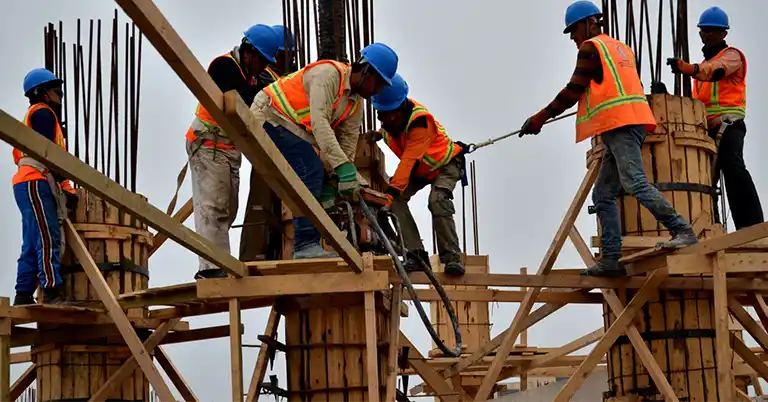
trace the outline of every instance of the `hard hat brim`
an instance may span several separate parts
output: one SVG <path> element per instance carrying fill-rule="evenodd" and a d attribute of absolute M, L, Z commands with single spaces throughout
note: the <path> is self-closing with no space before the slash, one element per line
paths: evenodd
<path fill-rule="evenodd" d="M 600 18 L 602 17 L 602 13 L 594 13 L 596 14 L 591 14 L 584 17 L 580 19 L 575 21 L 568 25 L 566 27 L 563 31 L 563 34 L 567 34 L 571 32 L 577 23 L 578 23 L 587 19 L 591 17 L 595 17 Z"/>
<path fill-rule="evenodd" d="M 730 28 L 729 25 L 713 23 L 709 23 L 707 24 L 699 24 L 696 26 L 700 28 L 704 27 L 721 28 L 725 29 L 729 29 Z"/>
<path fill-rule="evenodd" d="M 381 79 L 385 82 L 387 86 L 391 86 L 392 82 L 391 79 L 387 78 L 381 71 L 377 66 L 369 61 L 368 64 L 374 69 Z"/>

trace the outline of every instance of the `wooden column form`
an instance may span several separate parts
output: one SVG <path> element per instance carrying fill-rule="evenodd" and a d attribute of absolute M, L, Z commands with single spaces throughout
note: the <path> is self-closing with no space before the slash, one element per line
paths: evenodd
<path fill-rule="evenodd" d="M 10 394 L 10 377 L 11 355 L 10 351 L 12 322 L 10 318 L 0 318 L 0 401 L 11 401 Z M 0 299 L 0 309 L 7 310 L 10 305 L 10 299 L 2 296 Z"/>

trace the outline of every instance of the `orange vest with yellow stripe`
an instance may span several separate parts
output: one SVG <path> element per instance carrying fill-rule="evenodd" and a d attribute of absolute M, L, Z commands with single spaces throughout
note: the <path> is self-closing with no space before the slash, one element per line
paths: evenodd
<path fill-rule="evenodd" d="M 15 147 L 12 152 L 14 162 L 18 167 L 17 173 L 13 176 L 12 181 L 13 186 L 20 183 L 36 180 L 47 180 L 45 173 L 30 165 L 24 165 L 18 166 L 21 160 L 28 155 Z M 54 114 L 55 122 L 55 143 L 66 150 L 66 142 L 58 118 L 52 108 L 48 105 L 41 102 L 30 106 L 27 111 L 22 122 L 28 127 L 33 128 L 30 119 L 33 114 L 39 110 L 44 109 L 48 109 Z M 75 191 L 69 180 L 64 180 L 59 183 L 62 189 L 71 193 Z"/>
<path fill-rule="evenodd" d="M 435 124 L 431 127 L 435 127 L 433 139 L 428 148 L 420 160 L 414 174 L 420 177 L 426 178 L 431 180 L 435 178 L 439 172 L 440 168 L 449 162 L 462 151 L 462 148 L 451 140 L 447 134 L 445 129 L 423 105 L 409 98 L 407 99 L 414 104 L 413 110 L 408 120 L 403 134 L 396 136 L 392 135 L 382 127 L 380 130 L 383 140 L 396 156 L 400 159 L 405 151 L 408 141 L 408 132 L 413 121 L 420 117 L 424 116 L 431 122 Z"/>
<path fill-rule="evenodd" d="M 306 71 L 318 65 L 327 63 L 332 65 L 339 71 L 341 78 L 336 101 L 333 106 L 335 112 L 343 96 L 345 78 L 350 72 L 350 66 L 333 60 L 319 60 L 295 72 L 280 78 L 262 90 L 270 97 L 272 107 L 289 120 L 302 127 L 308 132 L 312 133 L 310 108 L 308 98 L 303 85 L 303 76 Z M 335 128 L 340 124 L 358 111 L 361 103 L 359 96 L 354 102 L 348 102 L 347 107 L 338 117 L 331 122 L 331 127 Z"/>
<path fill-rule="evenodd" d="M 711 120 L 723 114 L 745 117 L 746 113 L 746 77 L 747 67 L 745 55 L 740 50 L 733 47 L 728 47 L 718 53 L 711 61 L 714 61 L 721 57 L 727 50 L 732 49 L 737 51 L 742 58 L 743 68 L 735 73 L 715 82 L 701 81 L 694 79 L 693 98 L 700 100 L 705 104 L 707 113 L 707 119 Z"/>
<path fill-rule="evenodd" d="M 656 122 L 647 100 L 638 73 L 634 53 L 627 45 L 605 34 L 601 34 L 588 40 L 597 48 L 601 61 L 603 73 L 603 80 L 599 84 L 592 80 L 589 86 L 579 99 L 576 124 L 576 143 L 611 130 L 628 125 L 644 125 L 647 133 L 653 131 L 656 126 Z"/>

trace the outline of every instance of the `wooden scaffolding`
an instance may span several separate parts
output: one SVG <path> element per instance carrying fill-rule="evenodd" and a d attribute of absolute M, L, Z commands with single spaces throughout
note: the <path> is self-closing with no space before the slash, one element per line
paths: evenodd
<path fill-rule="evenodd" d="M 396 391 L 396 377 L 416 374 L 425 382 L 417 388 L 444 401 L 487 401 L 502 379 L 547 373 L 570 377 L 554 400 L 568 401 L 591 371 L 605 360 L 611 383 L 606 399 L 618 401 L 644 396 L 668 400 L 735 400 L 746 397 L 746 385 L 768 377 L 765 352 L 768 347 L 768 306 L 763 298 L 768 289 L 764 276 L 768 269 L 768 222 L 727 234 L 709 218 L 712 191 L 670 186 L 663 191 L 693 224 L 702 242 L 679 250 L 659 249 L 655 243 L 668 238 L 655 222 L 648 228 L 648 211 L 628 202 L 622 204 L 624 238 L 625 262 L 632 276 L 624 278 L 579 277 L 578 270 L 554 268 L 556 257 L 569 238 L 588 267 L 596 258 L 574 224 L 598 175 L 603 151 L 596 141 L 587 156 L 587 172 L 535 274 L 492 274 L 486 256 L 465 256 L 468 272 L 460 278 L 436 274 L 455 304 L 467 348 L 460 357 L 423 356 L 400 330 L 399 319 L 408 314 L 402 283 L 389 258 L 359 253 L 329 218 L 234 91 L 222 94 L 152 0 L 115 0 L 129 16 L 290 210 L 309 218 L 341 259 L 241 262 L 183 225 L 193 210 L 189 201 L 172 217 L 34 132 L 9 114 L 0 110 L 0 138 L 66 175 L 82 187 L 87 207 L 75 223 L 67 219 L 64 225 L 67 244 L 81 271 L 72 273 L 72 297 L 93 302 L 88 306 L 10 306 L 9 298 L 0 298 L 0 401 L 15 400 L 31 383 L 38 381 L 38 400 L 147 400 L 150 384 L 162 402 L 175 399 L 153 362 L 155 358 L 185 401 L 198 400 L 162 349 L 165 344 L 223 337 L 231 338 L 231 400 L 256 400 L 262 387 L 292 399 L 395 401 L 404 397 Z M 649 96 L 661 128 L 647 137 L 645 147 L 663 147 L 649 165 L 658 175 L 652 182 L 706 183 L 713 143 L 701 130 L 703 108 L 689 99 L 667 95 Z M 228 272 L 232 277 L 150 289 L 140 269 L 114 278 L 102 265 L 118 254 L 144 261 L 169 238 Z M 561 347 L 548 349 L 514 344 L 524 331 L 570 303 L 603 304 L 605 325 Z M 250 384 L 243 384 L 241 310 L 271 307 Z M 521 304 L 508 329 L 491 339 L 486 305 L 491 301 Z M 288 364 L 288 390 L 282 391 L 264 381 L 268 360 L 275 351 L 285 351 Z M 191 330 L 183 318 L 229 311 L 229 325 Z M 437 303 L 432 309 L 433 324 L 449 343 L 450 326 Z M 11 385 L 10 364 L 32 361 L 33 366 Z M 440 302 L 434 289 L 417 289 L 421 301 Z M 281 318 L 286 321 L 286 342 L 277 341 L 275 334 Z M 409 275 L 413 284 L 430 284 L 423 272 Z M 757 341 L 759 348 L 746 347 L 741 328 Z M 91 239 L 105 240 L 105 249 L 98 251 L 87 244 Z M 33 346 L 32 352 L 10 354 L 10 347 Z M 592 351 L 583 357 L 570 354 L 594 343 Z M 103 379 L 82 387 L 83 376 Z M 98 209 L 103 220 L 88 217 L 89 211 Z M 520 290 L 495 290 L 488 287 L 516 287 Z M 19 326 L 38 322 L 36 330 Z M 758 321 L 745 308 L 754 307 Z M 546 304 L 533 311 L 534 302 Z M 328 361 L 345 363 L 329 367 Z M 153 237 L 147 227 L 158 230 Z"/>

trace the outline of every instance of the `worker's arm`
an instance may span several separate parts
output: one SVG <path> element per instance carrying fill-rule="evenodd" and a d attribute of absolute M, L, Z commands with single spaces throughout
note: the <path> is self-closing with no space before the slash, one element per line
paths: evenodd
<path fill-rule="evenodd" d="M 361 106 L 354 114 L 340 124 L 339 125 L 336 130 L 336 138 L 343 152 L 350 161 L 354 162 L 360 135 L 360 128 L 362 124 L 363 113 L 363 109 Z"/>
<path fill-rule="evenodd" d="M 55 143 L 56 141 L 56 116 L 50 109 L 42 108 L 36 111 L 29 117 L 32 129 L 33 129 L 46 138 Z M 51 171 L 56 181 L 59 182 L 66 179 L 66 177 Z"/>
<path fill-rule="evenodd" d="M 434 131 L 435 127 L 429 127 L 435 123 L 429 121 L 425 116 L 421 116 L 413 121 L 409 127 L 408 138 L 404 151 L 393 177 L 391 178 L 387 192 L 396 197 L 405 190 L 409 183 L 410 176 L 415 164 L 421 159 L 427 150 L 434 138 Z"/>
<path fill-rule="evenodd" d="M 698 72 L 695 77 L 696 78 L 701 81 L 718 81 L 738 71 L 743 65 L 743 61 L 739 52 L 734 49 L 728 49 L 720 58 L 709 61 L 705 61 L 699 64 Z"/>
<path fill-rule="evenodd" d="M 319 65 L 305 72 L 304 79 L 304 86 L 309 102 L 312 131 L 319 148 L 329 166 L 333 169 L 346 162 L 354 162 L 354 155 L 350 160 L 341 147 L 331 126 L 333 115 L 333 108 L 342 77 L 336 68 L 330 65 Z"/>
<path fill-rule="evenodd" d="M 561 114 L 576 104 L 589 85 L 591 80 L 598 77 L 602 77 L 602 68 L 599 54 L 592 42 L 583 42 L 579 49 L 576 66 L 568 83 L 548 105 L 538 113 L 538 118 L 541 119 L 541 125 L 549 118 L 554 118 Z"/>
<path fill-rule="evenodd" d="M 209 67 L 208 72 L 211 77 L 223 93 L 232 90 L 237 90 L 245 103 L 249 106 L 251 105 L 255 96 L 263 87 L 263 85 L 251 85 L 243 76 L 239 67 L 233 59 L 228 57 L 219 57 L 213 61 Z"/>

